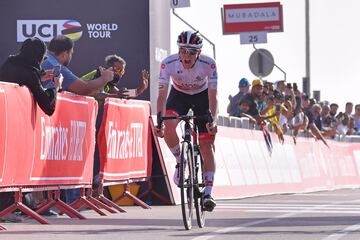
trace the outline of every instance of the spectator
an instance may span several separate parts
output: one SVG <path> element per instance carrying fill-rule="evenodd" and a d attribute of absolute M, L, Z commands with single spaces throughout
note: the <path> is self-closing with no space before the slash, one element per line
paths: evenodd
<path fill-rule="evenodd" d="M 308 127 L 311 131 L 312 134 L 315 139 L 323 141 L 323 142 L 327 147 L 328 145 L 322 133 L 317 127 L 315 124 L 315 119 L 320 115 L 321 111 L 321 106 L 318 104 L 314 104 L 310 109 L 305 112 L 306 115 L 308 119 Z"/>
<path fill-rule="evenodd" d="M 7 82 L 16 83 L 21 86 L 25 86 L 29 88 L 40 108 L 48 115 L 52 115 L 55 112 L 57 89 L 44 89 L 41 85 L 41 81 L 50 79 L 54 81 L 55 86 L 59 87 L 60 83 L 60 79 L 52 79 L 52 72 L 50 71 L 46 72 L 42 71 L 40 65 L 44 58 L 46 50 L 46 46 L 39 38 L 29 38 L 23 42 L 22 46 L 18 54 L 10 55 L 0 69 L 0 81 Z M 14 203 L 14 192 L 2 192 L 0 195 L 0 212 Z M 10 214 L 1 220 L 15 222 L 22 222 L 21 218 L 14 214 Z"/>
<path fill-rule="evenodd" d="M 240 117 L 240 114 L 238 106 L 242 97 L 246 94 L 249 93 L 250 85 L 249 81 L 245 78 L 242 78 L 239 82 L 238 89 L 239 87 L 239 91 L 233 98 L 230 94 L 229 97 L 229 101 L 230 101 L 227 108 L 227 113 L 231 116 Z"/>
<path fill-rule="evenodd" d="M 360 104 L 356 104 L 358 105 L 355 105 L 355 114 L 353 115 L 354 123 L 354 132 L 355 130 L 354 134 L 359 135 L 360 135 Z"/>
<path fill-rule="evenodd" d="M 71 70 L 67 67 L 71 61 L 74 49 L 74 43 L 70 38 L 60 35 L 53 38 L 50 42 L 47 54 L 48 59 L 44 61 L 41 66 L 45 69 L 52 69 L 56 66 L 61 65 L 61 73 L 64 78 L 62 85 L 62 89 L 71 92 L 81 95 L 89 95 L 101 89 L 109 82 L 113 80 L 114 73 L 109 69 L 101 69 L 101 76 L 97 78 L 92 81 L 85 81 L 80 79 L 70 71 Z"/>
<path fill-rule="evenodd" d="M 245 95 L 242 99 L 242 101 L 247 101 L 249 104 L 249 109 L 246 113 L 254 118 L 258 124 L 260 124 L 265 120 L 274 117 L 274 115 L 267 116 L 259 113 L 257 101 L 261 97 L 263 90 L 263 85 L 264 87 L 263 81 L 259 79 L 256 79 L 252 81 L 252 85 L 251 92 Z"/>
<path fill-rule="evenodd" d="M 327 105 L 323 105 L 322 108 L 321 112 L 321 116 L 322 124 L 323 128 L 331 128 L 333 126 L 331 114 L 330 116 L 330 107 Z"/>
<path fill-rule="evenodd" d="M 147 70 L 142 70 L 142 77 L 140 86 L 135 90 L 135 95 L 129 96 L 127 88 L 119 87 L 120 83 L 120 79 L 124 76 L 125 73 L 126 61 L 122 58 L 114 54 L 115 55 L 110 55 L 105 57 L 105 67 L 114 71 L 114 77 L 112 81 L 108 83 L 105 87 L 98 91 L 90 95 L 94 96 L 97 100 L 102 100 L 107 97 L 133 98 L 137 97 L 141 94 L 147 89 L 149 82 L 149 74 Z M 101 76 L 101 72 L 100 67 L 92 71 L 85 75 L 80 78 L 82 80 L 91 80 L 99 78 Z"/>
<path fill-rule="evenodd" d="M 347 114 L 343 113 L 339 113 L 337 117 L 339 122 L 336 129 L 337 134 L 344 136 L 345 135 L 351 135 L 353 132 L 353 126 L 354 128 L 353 121 L 351 125 L 350 122 L 350 118 Z"/>
<path fill-rule="evenodd" d="M 127 92 L 127 88 L 118 88 L 121 79 L 125 73 L 126 61 L 122 58 L 116 55 L 110 55 L 105 57 L 105 67 L 114 71 L 114 79 L 110 82 L 100 91 L 95 92 L 90 95 L 94 96 L 99 102 L 99 108 L 97 116 L 96 125 L 96 139 L 101 125 L 103 114 L 103 100 L 107 97 L 130 98 Z M 98 194 L 97 189 L 98 191 L 99 178 L 98 174 L 100 169 L 100 164 L 99 151 L 98 146 L 96 140 L 94 159 L 93 173 L 94 181 L 93 180 L 94 195 Z M 147 89 L 149 81 L 149 75 L 148 71 L 144 70 L 142 72 L 142 81 L 140 85 L 136 90 L 136 95 L 130 97 L 132 98 L 137 97 Z M 80 78 L 83 80 L 91 80 L 99 78 L 101 75 L 101 71 L 99 67 Z"/>
<path fill-rule="evenodd" d="M 256 124 L 256 122 L 255 118 L 254 118 L 248 114 L 247 113 L 250 109 L 251 102 L 247 101 L 249 100 L 243 99 L 241 101 L 240 99 L 239 107 L 240 113 L 240 117 L 244 117 L 249 119 L 249 120 L 252 125 Z"/>
<path fill-rule="evenodd" d="M 330 105 L 330 111 L 329 113 L 331 117 L 335 118 L 337 113 L 338 108 L 339 108 L 338 104 L 334 103 L 333 103 L 331 104 Z"/>
<path fill-rule="evenodd" d="M 101 76 L 91 81 L 85 81 L 80 79 L 75 75 L 71 71 L 67 66 L 68 66 L 72 58 L 74 50 L 74 43 L 70 38 L 60 35 L 55 37 L 50 41 L 49 46 L 47 53 L 47 59 L 42 64 L 43 69 L 52 69 L 56 66 L 61 66 L 61 73 L 64 78 L 62 84 L 62 89 L 76 94 L 83 95 L 90 95 L 98 91 L 104 87 L 107 83 L 113 80 L 114 72 L 110 69 L 100 69 L 101 73 Z M 78 189 L 69 189 L 65 190 L 66 202 L 70 203 L 77 199 L 80 195 Z"/>
<path fill-rule="evenodd" d="M 279 139 L 283 144 L 284 140 L 282 126 L 287 123 L 287 117 L 292 113 L 291 110 L 286 107 L 284 103 L 284 95 L 279 92 L 278 90 L 274 90 L 274 95 L 269 102 L 268 100 L 267 108 L 261 113 L 268 115 L 266 116 L 271 116 L 268 121 L 270 122 L 275 132 L 278 136 Z M 288 104 L 292 104 L 288 101 L 287 100 Z"/>
<path fill-rule="evenodd" d="M 347 102 L 345 106 L 345 111 L 344 115 L 345 114 L 350 118 L 352 115 L 353 107 L 353 103 L 351 102 Z"/>
<path fill-rule="evenodd" d="M 299 106 L 300 107 L 295 108 L 294 113 L 295 116 L 293 117 L 291 121 L 290 128 L 292 131 L 293 140 L 296 145 L 296 139 L 298 134 L 300 130 L 306 130 L 308 125 L 308 119 L 307 117 L 302 110 L 303 109 Z"/>
<path fill-rule="evenodd" d="M 286 86 L 286 81 L 284 80 L 279 80 L 275 82 L 274 85 L 274 90 L 278 90 L 280 93 L 284 95 L 285 94 Z"/>
<path fill-rule="evenodd" d="M 46 51 L 46 46 L 39 38 L 30 38 L 25 40 L 18 54 L 14 55 L 10 55 L 0 69 L 0 80 L 6 82 L 18 83 L 21 86 L 27 86 L 33 94 L 35 100 L 43 111 L 48 115 L 52 115 L 55 111 L 56 97 L 56 89 L 44 89 L 41 85 L 41 81 L 44 80 L 52 79 L 52 72 L 50 71 L 46 72 L 42 71 L 40 65 L 44 58 L 44 55 Z M 59 86 L 59 79 L 56 79 L 56 85 Z"/>
<path fill-rule="evenodd" d="M 301 106 L 304 111 L 305 112 L 309 110 L 310 110 L 310 99 L 308 95 L 304 94 L 301 97 Z"/>
<path fill-rule="evenodd" d="M 285 89 L 284 93 L 285 95 L 285 101 L 290 101 L 291 105 L 291 106 L 295 106 L 296 105 L 295 94 L 293 89 L 293 85 L 292 87 L 291 83 L 287 83 Z"/>

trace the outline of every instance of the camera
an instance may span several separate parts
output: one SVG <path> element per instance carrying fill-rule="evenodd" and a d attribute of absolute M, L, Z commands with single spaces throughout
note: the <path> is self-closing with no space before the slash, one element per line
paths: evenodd
<path fill-rule="evenodd" d="M 113 79 L 113 80 L 109 82 L 110 85 L 115 86 L 116 86 L 119 81 L 121 77 L 118 73 L 114 72 Z"/>

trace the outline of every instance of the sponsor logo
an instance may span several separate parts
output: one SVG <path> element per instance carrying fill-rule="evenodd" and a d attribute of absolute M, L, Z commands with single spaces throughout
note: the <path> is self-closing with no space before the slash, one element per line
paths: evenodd
<path fill-rule="evenodd" d="M 166 65 L 165 64 L 161 64 L 161 69 L 165 69 Z"/>
<path fill-rule="evenodd" d="M 63 25 L 64 29 L 62 31 L 62 35 L 64 35 L 68 37 L 74 41 L 76 41 L 80 39 L 82 35 L 81 24 L 78 22 L 74 20 L 67 20 Z"/>
<path fill-rule="evenodd" d="M 215 64 L 211 64 L 211 69 L 215 69 L 216 67 L 216 65 Z"/>
<path fill-rule="evenodd" d="M 93 39 L 111 39 L 112 32 L 118 30 L 118 24 L 114 23 L 88 23 L 83 25 L 79 22 L 75 20 L 17 20 L 17 42 L 22 42 L 31 37 L 37 37 L 45 42 L 49 42 L 54 37 L 58 35 L 64 35 L 70 38 L 74 41 L 77 41 L 83 37 L 83 33 L 87 33 L 88 38 Z"/>
<path fill-rule="evenodd" d="M 83 161 L 83 149 L 85 144 L 86 132 L 87 127 L 86 122 L 82 121 L 71 120 L 69 127 L 62 126 L 61 123 L 57 126 L 51 125 L 47 119 L 41 116 L 41 136 L 40 159 L 43 160 L 64 160 Z"/>
<path fill-rule="evenodd" d="M 143 138 L 142 140 L 143 132 L 143 123 L 139 122 L 135 123 L 131 123 L 127 126 L 123 128 L 117 127 L 117 122 L 109 121 L 108 124 L 107 147 L 107 157 L 110 159 L 122 159 L 135 158 L 139 158 L 143 157 Z"/>

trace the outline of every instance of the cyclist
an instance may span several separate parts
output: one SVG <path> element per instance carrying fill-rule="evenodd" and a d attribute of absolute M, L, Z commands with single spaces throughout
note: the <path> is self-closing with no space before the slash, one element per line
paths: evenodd
<path fill-rule="evenodd" d="M 204 159 L 204 175 L 205 179 L 204 202 L 204 209 L 211 212 L 217 204 L 211 196 L 215 170 L 214 149 L 214 141 L 217 130 L 217 126 L 214 122 L 217 116 L 218 105 L 217 96 L 217 73 L 215 60 L 200 53 L 203 45 L 202 39 L 197 32 L 191 31 L 183 31 L 178 37 L 177 44 L 179 48 L 179 52 L 169 56 L 162 61 L 159 79 L 159 86 L 157 104 L 158 119 L 164 115 L 172 116 L 187 114 L 190 107 L 194 110 L 194 115 L 204 115 L 211 111 L 213 122 L 207 124 L 206 120 L 195 120 L 200 132 L 200 147 L 202 155 Z M 171 120 L 164 123 L 158 122 L 158 128 L 157 133 L 159 137 L 163 137 L 169 148 L 175 157 L 177 162 L 174 177 L 174 181 L 178 186 L 179 180 L 179 165 L 181 152 L 179 142 L 179 138 L 175 133 L 179 120 Z M 167 96 L 170 79 L 172 79 L 171 89 L 168 98 Z"/>

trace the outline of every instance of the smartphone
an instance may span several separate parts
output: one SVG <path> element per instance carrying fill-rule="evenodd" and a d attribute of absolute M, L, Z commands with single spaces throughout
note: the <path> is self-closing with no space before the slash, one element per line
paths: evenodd
<path fill-rule="evenodd" d="M 61 72 L 61 65 L 56 65 L 53 70 L 53 74 L 54 78 L 58 78 L 60 76 Z"/>
<path fill-rule="evenodd" d="M 128 97 L 133 98 L 137 97 L 136 93 L 136 89 L 127 89 L 127 91 Z"/>
<path fill-rule="evenodd" d="M 276 104 L 276 112 L 278 112 L 282 109 L 281 108 L 280 104 Z"/>

